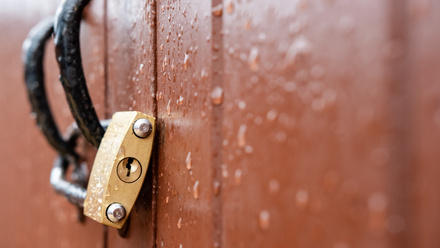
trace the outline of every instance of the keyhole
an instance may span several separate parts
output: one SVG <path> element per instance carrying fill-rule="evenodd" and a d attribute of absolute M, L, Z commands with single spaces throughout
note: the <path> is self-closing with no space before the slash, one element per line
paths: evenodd
<path fill-rule="evenodd" d="M 123 182 L 130 183 L 137 181 L 140 177 L 142 173 L 142 167 L 140 163 L 136 158 L 130 157 L 125 157 L 125 158 L 121 160 L 118 164 L 117 169 L 117 174 L 118 176 Z"/>
<path fill-rule="evenodd" d="M 129 177 L 131 172 L 131 164 L 132 164 L 134 159 L 133 158 L 129 158 L 126 165 L 127 172 L 126 176 Z"/>

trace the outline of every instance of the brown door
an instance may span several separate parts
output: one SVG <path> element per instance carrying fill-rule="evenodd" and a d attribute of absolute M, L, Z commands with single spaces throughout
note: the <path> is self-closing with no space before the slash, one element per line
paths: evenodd
<path fill-rule="evenodd" d="M 76 209 L 50 188 L 49 173 L 55 155 L 29 117 L 29 106 L 25 94 L 20 57 L 22 42 L 31 26 L 43 17 L 54 13 L 58 1 L 18 1 L 5 1 L 0 9 L 0 76 L 0 107 L 2 172 L 0 176 L 1 196 L 0 215 L 5 221 L 0 229 L 0 247 L 323 247 L 340 248 L 363 247 L 439 247 L 440 213 L 440 69 L 440 28 L 440 2 L 425 0 L 390 1 L 374 0 L 280 0 L 144 1 L 92 0 L 81 27 L 82 52 L 89 89 L 100 118 L 109 118 L 115 111 L 136 110 L 157 116 L 158 131 L 152 164 L 131 218 L 128 236 L 122 239 L 116 231 L 89 220 L 82 224 L 76 221 Z M 61 90 L 52 44 L 48 48 L 45 65 L 50 99 L 59 124 L 64 128 L 73 121 Z M 94 149 L 84 145 L 83 152 L 93 159 Z"/>

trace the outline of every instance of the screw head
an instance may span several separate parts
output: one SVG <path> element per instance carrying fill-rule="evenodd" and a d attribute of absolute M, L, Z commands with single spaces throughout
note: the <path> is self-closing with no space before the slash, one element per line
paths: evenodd
<path fill-rule="evenodd" d="M 137 119 L 133 125 L 133 131 L 136 136 L 140 138 L 145 138 L 149 136 L 152 131 L 152 125 L 150 121 L 146 119 Z"/>
<path fill-rule="evenodd" d="M 107 218 L 112 222 L 116 223 L 120 221 L 125 218 L 126 214 L 126 211 L 124 207 L 119 203 L 111 203 L 107 209 Z"/>

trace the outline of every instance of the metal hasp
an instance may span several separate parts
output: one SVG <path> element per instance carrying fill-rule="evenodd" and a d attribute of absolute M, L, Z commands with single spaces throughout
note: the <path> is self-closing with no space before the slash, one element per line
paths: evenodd
<path fill-rule="evenodd" d="M 100 223 L 120 229 L 126 221 L 138 196 L 147 172 L 152 150 L 155 131 L 155 118 L 136 111 L 130 111 L 126 112 L 118 112 L 114 114 L 101 142 L 92 169 L 87 189 L 87 195 L 84 204 L 84 214 Z M 148 136 L 140 138 L 135 133 L 136 128 L 135 123 L 139 120 L 144 123 L 149 121 L 151 129 Z"/>

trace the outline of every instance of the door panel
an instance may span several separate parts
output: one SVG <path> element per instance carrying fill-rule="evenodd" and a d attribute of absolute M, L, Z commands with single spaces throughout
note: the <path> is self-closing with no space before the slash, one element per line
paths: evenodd
<path fill-rule="evenodd" d="M 150 115 L 156 116 L 156 104 L 154 100 L 154 95 L 156 91 L 155 50 L 154 13 L 155 9 L 154 1 L 125 1 L 109 0 L 106 7 L 107 13 L 107 73 L 106 114 L 109 119 L 115 111 L 137 110 Z M 108 247 L 154 247 L 156 194 L 153 192 L 156 175 L 157 161 L 152 158 L 143 187 L 131 215 L 127 237 L 122 239 L 114 228 L 109 228 L 108 237 Z"/>
<path fill-rule="evenodd" d="M 437 210 L 440 206 L 439 180 L 440 170 L 439 164 L 440 156 L 438 149 L 440 145 L 440 87 L 438 83 L 440 78 L 438 67 L 440 63 L 440 47 L 437 41 L 440 36 L 440 31 L 437 24 L 440 20 L 440 3 L 436 1 L 409 1 L 403 7 L 406 11 L 401 14 L 405 19 L 405 25 L 402 29 L 402 37 L 407 47 L 404 62 L 399 71 L 401 76 L 399 83 L 404 85 L 403 93 L 407 96 L 408 101 L 401 111 L 405 117 L 406 125 L 403 131 L 407 134 L 409 142 L 406 147 L 410 178 L 408 204 L 411 211 L 408 221 L 407 235 L 410 241 L 408 247 L 440 247 L 440 239 L 437 232 L 440 228 L 440 214 Z"/>
<path fill-rule="evenodd" d="M 127 237 L 121 238 L 116 229 L 108 228 L 88 220 L 83 224 L 76 221 L 76 209 L 53 192 L 49 184 L 49 173 L 55 155 L 29 117 L 29 106 L 24 91 L 19 47 L 30 27 L 43 17 L 54 13 L 57 1 L 34 2 L 22 0 L 18 4 L 6 1 L 0 13 L 0 30 L 4 36 L 0 41 L 1 60 L 0 111 L 2 146 L 0 153 L 4 158 L 5 172 L 0 174 L 1 187 L 5 189 L 0 195 L 7 203 L 0 207 L 5 214 L 6 224 L 0 233 L 0 245 L 6 247 L 251 247 L 439 247 L 437 232 L 439 228 L 438 155 L 440 120 L 437 65 L 440 59 L 437 42 L 440 4 L 430 1 L 331 0 L 253 1 L 229 0 L 195 1 L 153 0 L 117 1 L 93 0 L 85 13 L 81 28 L 81 45 L 88 86 L 100 118 L 110 118 L 115 111 L 138 110 L 157 117 L 158 130 L 153 156 L 143 188 L 131 216 Z M 45 64 L 50 100 L 63 131 L 72 121 L 60 84 L 52 44 L 48 48 Z M 93 148 L 82 144 L 81 150 L 91 165 L 95 152 Z"/>
<path fill-rule="evenodd" d="M 212 237 L 214 233 L 213 212 L 215 208 L 213 198 L 213 181 L 214 171 L 212 159 L 214 155 L 211 147 L 213 118 L 210 96 L 212 68 L 211 21 L 210 17 L 211 7 L 209 1 L 159 1 L 157 7 L 157 91 L 156 95 L 160 133 L 158 137 L 158 166 L 157 231 L 156 242 L 158 246 L 175 247 L 191 247 L 196 244 L 201 247 L 212 247 L 214 242 Z"/>
<path fill-rule="evenodd" d="M 27 98 L 23 76 L 23 67 L 21 59 L 21 45 L 32 26 L 45 17 L 54 13 L 59 1 L 19 1 L 2 2 L 0 28 L 2 35 L 0 42 L 0 72 L 2 76 L 0 84 L 0 121 L 2 130 L 0 136 L 4 140 L 1 144 L 0 155 L 3 159 L 3 171 L 0 175 L 1 199 L 1 215 L 4 222 L 0 231 L 0 247 L 102 247 L 104 242 L 101 226 L 93 221 L 88 221 L 81 223 L 77 221 L 77 210 L 63 197 L 56 194 L 49 183 L 50 172 L 56 155 L 36 126 L 35 120 L 31 118 L 31 109 Z M 91 41 L 95 44 L 94 49 L 85 46 L 83 53 L 86 76 L 90 83 L 91 94 L 98 111 L 104 106 L 103 98 L 99 95 L 103 88 L 103 60 L 104 56 L 103 43 L 101 39 L 103 31 L 103 20 L 101 1 L 94 1 L 88 9 L 95 14 L 86 17 L 83 25 L 82 40 Z M 63 89 L 58 79 L 59 73 L 55 58 L 53 40 L 47 44 L 45 59 L 45 70 L 46 86 L 50 103 L 62 133 L 73 120 L 65 99 Z"/>
<path fill-rule="evenodd" d="M 391 193 L 387 186 L 389 182 L 387 171 L 392 162 L 389 156 L 388 83 L 383 53 L 379 52 L 388 41 L 388 27 L 382 24 L 387 21 L 388 2 L 379 1 L 292 1 L 288 8 L 285 1 L 230 1 L 225 4 L 223 16 L 224 46 L 224 75 L 223 86 L 225 94 L 222 125 L 223 139 L 222 236 L 223 247 L 269 246 L 274 247 L 388 247 L 386 220 L 393 210 L 386 207 Z"/>

